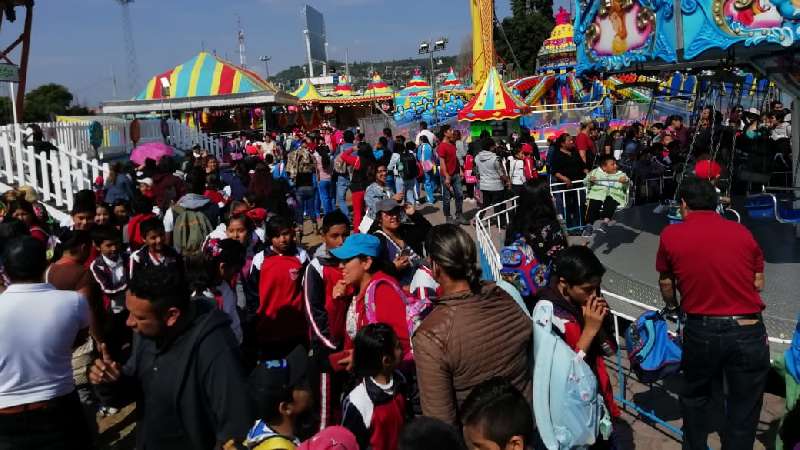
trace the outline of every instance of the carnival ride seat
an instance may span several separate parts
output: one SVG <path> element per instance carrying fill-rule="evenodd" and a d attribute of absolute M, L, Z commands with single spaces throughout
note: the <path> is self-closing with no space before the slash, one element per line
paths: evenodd
<path fill-rule="evenodd" d="M 745 207 L 749 217 L 756 219 L 774 219 L 780 223 L 787 223 L 800 224 L 800 209 L 795 209 L 784 205 L 774 194 L 766 193 L 761 193 L 748 196 L 745 203 Z"/>

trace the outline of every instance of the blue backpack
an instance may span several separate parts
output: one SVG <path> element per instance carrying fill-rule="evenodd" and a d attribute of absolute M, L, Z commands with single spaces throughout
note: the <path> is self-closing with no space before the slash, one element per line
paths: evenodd
<path fill-rule="evenodd" d="M 669 335 L 667 324 L 661 311 L 648 311 L 643 314 L 633 323 L 629 326 L 626 332 L 626 345 L 631 367 L 641 382 L 650 383 L 660 380 L 673 373 L 677 373 L 680 369 L 682 350 L 677 340 Z"/>
<path fill-rule="evenodd" d="M 546 300 L 539 300 L 534 308 L 532 317 L 533 335 L 532 371 L 533 387 L 533 411 L 538 432 L 547 450 L 572 449 L 578 447 L 587 447 L 595 443 L 598 435 L 608 438 L 611 431 L 611 420 L 598 387 L 597 379 L 589 365 L 563 340 L 563 322 L 553 314 L 553 304 Z M 505 290 L 528 315 L 527 310 L 520 294 L 510 283 L 500 280 L 496 284 Z"/>
<path fill-rule="evenodd" d="M 510 245 L 503 247 L 500 252 L 500 259 L 502 267 L 500 273 L 502 279 L 506 281 L 518 289 L 521 294 L 526 297 L 534 296 L 540 290 L 548 285 L 550 276 L 550 266 L 543 264 L 539 261 L 531 248 L 523 238 L 519 237 Z"/>
<path fill-rule="evenodd" d="M 800 314 L 799 316 L 795 331 L 793 335 L 790 347 L 785 351 L 784 356 L 785 366 L 787 371 L 793 378 L 796 382 L 800 383 Z"/>

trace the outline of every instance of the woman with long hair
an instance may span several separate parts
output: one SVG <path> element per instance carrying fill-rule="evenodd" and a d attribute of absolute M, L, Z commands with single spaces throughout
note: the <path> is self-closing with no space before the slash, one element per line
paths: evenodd
<path fill-rule="evenodd" d="M 323 213 L 323 215 L 332 212 L 334 208 L 334 193 L 332 181 L 332 174 L 333 170 L 331 153 L 329 147 L 325 145 L 317 146 L 316 152 L 314 154 L 316 164 L 316 168 L 318 184 L 318 190 L 319 198 Z"/>
<path fill-rule="evenodd" d="M 440 297 L 434 299 L 434 307 L 415 332 L 413 344 L 423 414 L 457 426 L 460 415 L 459 408 L 474 387 L 495 376 L 505 377 L 530 400 L 531 396 L 530 349 L 532 328 L 530 318 L 505 290 L 492 283 L 482 282 L 475 243 L 466 231 L 453 223 L 434 227 L 429 234 L 426 243 L 433 276 L 439 284 Z"/>
<path fill-rule="evenodd" d="M 21 198 L 19 198 L 7 204 L 6 214 L 4 220 L 9 221 L 15 219 L 23 223 L 28 227 L 30 235 L 43 243 L 47 244 L 49 237 L 48 233 L 39 221 L 36 215 L 32 204 Z"/>
<path fill-rule="evenodd" d="M 368 144 L 364 142 L 360 142 L 357 147 L 353 147 L 346 150 L 341 156 L 342 160 L 348 165 L 354 168 L 350 181 L 351 199 L 353 207 L 353 229 L 358 230 L 365 211 L 365 207 L 364 198 L 366 189 L 370 183 L 367 175 L 374 167 L 377 163 L 372 147 Z"/>
<path fill-rule="evenodd" d="M 566 235 L 557 216 L 554 203 L 550 191 L 549 183 L 544 176 L 527 182 L 523 187 L 515 212 L 506 231 L 505 245 L 509 245 L 522 238 L 533 252 L 539 262 L 548 265 L 568 246 Z"/>
<path fill-rule="evenodd" d="M 105 182 L 105 191 L 104 201 L 109 204 L 113 204 L 121 201 L 125 201 L 129 202 L 132 198 L 133 194 L 133 183 L 130 177 L 124 171 L 122 163 L 118 162 L 110 166 L 108 175 Z"/>

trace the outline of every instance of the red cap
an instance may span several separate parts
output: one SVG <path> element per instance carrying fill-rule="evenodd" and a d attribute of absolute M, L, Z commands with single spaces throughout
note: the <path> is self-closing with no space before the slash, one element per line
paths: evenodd
<path fill-rule="evenodd" d="M 695 175 L 699 178 L 708 179 L 714 179 L 720 177 L 721 173 L 721 166 L 717 162 L 709 160 L 701 160 L 696 163 L 694 171 L 695 171 Z"/>
<path fill-rule="evenodd" d="M 255 222 L 261 222 L 265 220 L 267 216 L 267 211 L 263 208 L 253 208 L 245 213 L 245 215 Z"/>

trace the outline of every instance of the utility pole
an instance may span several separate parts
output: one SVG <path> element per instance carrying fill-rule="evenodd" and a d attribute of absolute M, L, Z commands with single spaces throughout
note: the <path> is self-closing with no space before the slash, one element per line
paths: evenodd
<path fill-rule="evenodd" d="M 118 98 L 117 89 L 117 82 L 114 70 L 113 63 L 111 66 L 111 71 L 112 91 L 112 98 L 116 100 Z"/>

